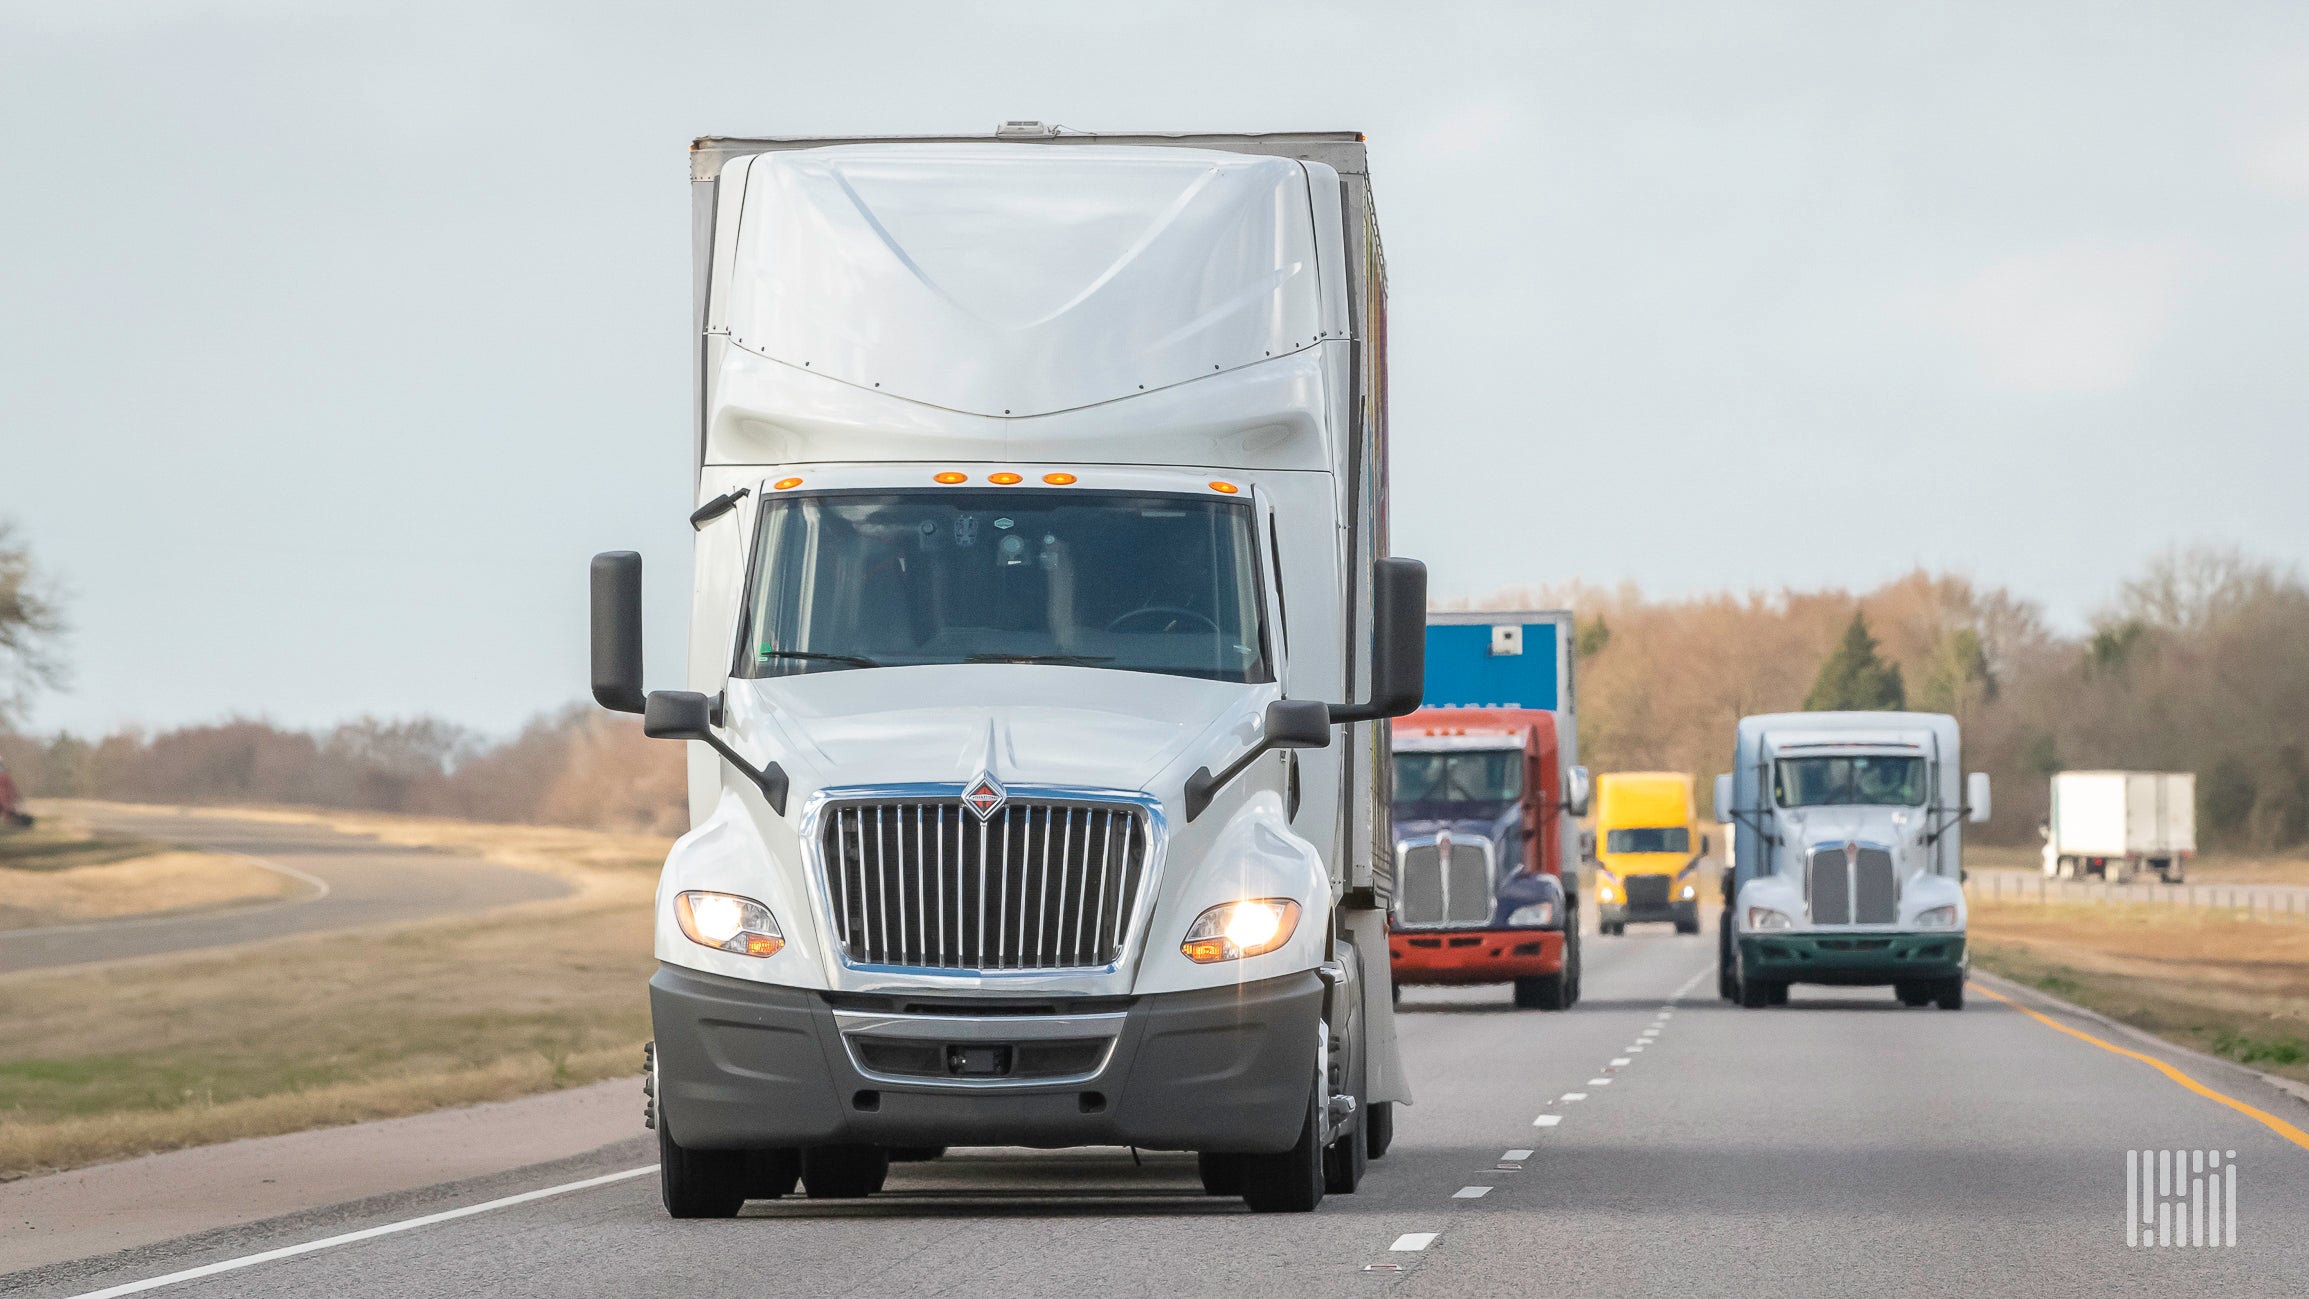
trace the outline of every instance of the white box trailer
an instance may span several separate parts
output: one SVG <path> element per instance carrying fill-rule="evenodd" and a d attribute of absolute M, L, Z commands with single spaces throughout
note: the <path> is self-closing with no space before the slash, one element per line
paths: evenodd
<path fill-rule="evenodd" d="M 2182 772 L 2077 771 L 2056 773 L 2051 781 L 2051 810 L 2044 829 L 2043 870 L 2047 877 L 2072 878 L 2097 875 L 2119 883 L 2146 869 L 2157 872 L 2166 882 L 2180 883 L 2196 850 L 2194 773 Z"/>

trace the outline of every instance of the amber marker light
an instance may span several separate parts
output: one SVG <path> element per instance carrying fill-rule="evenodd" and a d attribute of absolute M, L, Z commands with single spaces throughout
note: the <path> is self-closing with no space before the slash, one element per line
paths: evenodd
<path fill-rule="evenodd" d="M 954 471 L 945 471 L 934 475 L 934 481 L 940 484 L 951 485 L 967 482 L 967 475 Z"/>
<path fill-rule="evenodd" d="M 1077 481 L 1077 477 L 1073 474 L 1061 472 L 1052 472 L 1044 475 L 1042 481 L 1051 485 L 1071 485 Z"/>
<path fill-rule="evenodd" d="M 1207 485 L 1213 490 L 1220 493 L 1230 495 L 1237 494 L 1240 490 L 1235 484 L 1221 481 L 1212 481 Z"/>
<path fill-rule="evenodd" d="M 989 482 L 998 485 L 1016 485 L 1024 481 L 1019 473 L 1005 471 L 991 474 L 987 477 Z"/>
<path fill-rule="evenodd" d="M 776 481 L 773 485 L 775 490 L 784 491 L 800 486 L 804 480 L 799 477 L 789 477 Z"/>

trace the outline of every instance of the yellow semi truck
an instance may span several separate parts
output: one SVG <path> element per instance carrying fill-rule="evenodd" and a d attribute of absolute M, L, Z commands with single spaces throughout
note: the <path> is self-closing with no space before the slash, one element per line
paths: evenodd
<path fill-rule="evenodd" d="M 1699 932 L 1699 865 L 1711 847 L 1697 816 L 1693 776 L 1683 773 L 1627 772 L 1600 775 L 1595 790 L 1596 893 L 1601 934 L 1623 934 L 1629 922 L 1672 922 L 1679 934 Z"/>

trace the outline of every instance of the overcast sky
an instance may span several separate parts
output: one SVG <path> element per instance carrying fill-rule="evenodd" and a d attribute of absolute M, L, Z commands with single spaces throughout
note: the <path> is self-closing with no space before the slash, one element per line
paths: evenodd
<path fill-rule="evenodd" d="M 2309 7 L 2295 4 L 1083 4 L 395 5 L 336 0 L 0 0 L 0 505 L 67 593 L 74 681 L 35 721 L 81 729 L 259 714 L 299 726 L 425 712 L 496 731 L 583 693 L 583 567 L 596 549 L 638 547 L 650 561 L 654 675 L 670 684 L 681 644 L 689 504 L 687 141 L 700 133 L 981 132 L 1007 116 L 1110 129 L 1364 129 L 1392 276 L 1396 550 L 1428 560 L 1438 594 L 1479 594 L 1507 584 L 1635 581 L 1654 593 L 1878 582 L 1920 564 L 2015 587 L 2073 628 L 2151 553 L 2174 542 L 2223 541 L 2290 563 L 2309 549 Z"/>

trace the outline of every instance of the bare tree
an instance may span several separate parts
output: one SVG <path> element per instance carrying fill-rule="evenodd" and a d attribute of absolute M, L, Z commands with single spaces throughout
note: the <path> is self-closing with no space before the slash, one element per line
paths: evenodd
<path fill-rule="evenodd" d="M 27 547 L 17 540 L 11 525 L 0 521 L 0 726 L 19 721 L 36 691 L 59 684 L 64 676 L 61 663 L 55 656 L 64 627 L 56 600 L 34 563 Z"/>

